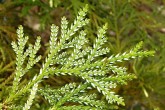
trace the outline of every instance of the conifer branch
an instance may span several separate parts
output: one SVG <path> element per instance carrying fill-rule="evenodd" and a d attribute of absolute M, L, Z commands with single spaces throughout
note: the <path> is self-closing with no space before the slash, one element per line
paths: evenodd
<path fill-rule="evenodd" d="M 142 42 L 141 42 L 128 52 L 120 53 L 116 55 L 110 55 L 110 48 L 102 46 L 108 41 L 105 35 L 108 26 L 106 24 L 98 29 L 97 36 L 93 45 L 91 46 L 85 44 L 89 43 L 86 37 L 88 31 L 81 28 L 88 24 L 89 20 L 85 18 L 88 8 L 87 4 L 83 9 L 79 11 L 78 16 L 70 26 L 68 26 L 68 22 L 65 17 L 62 18 L 61 23 L 61 35 L 59 35 L 59 27 L 53 24 L 51 27 L 51 33 L 49 42 L 50 46 L 49 52 L 43 63 L 38 74 L 35 74 L 33 78 L 22 88 L 20 82 L 24 75 L 38 62 L 42 57 L 36 55 L 40 48 L 40 44 L 41 38 L 38 36 L 34 45 L 29 44 L 27 50 L 25 47 L 28 37 L 24 37 L 23 28 L 24 27 L 20 26 L 17 31 L 18 37 L 18 43 L 14 42 L 12 44 L 13 49 L 16 54 L 16 69 L 12 89 L 11 93 L 8 98 L 4 101 L 3 105 L 11 104 L 14 100 L 19 98 L 28 93 L 29 93 L 29 97 L 25 103 L 23 109 L 26 110 L 30 109 L 32 103 L 35 99 L 35 95 L 37 94 L 37 91 L 47 100 L 50 105 L 49 109 L 52 110 L 66 110 L 64 109 L 73 110 L 76 108 L 76 110 L 103 109 L 117 109 L 117 105 L 124 105 L 124 101 L 122 97 L 118 95 L 112 90 L 118 86 L 116 85 L 126 84 L 126 82 L 135 78 L 135 74 L 128 74 L 126 68 L 117 66 L 116 65 L 117 62 L 122 62 L 126 60 L 130 60 L 139 57 L 146 57 L 154 55 L 154 51 L 145 51 L 141 50 L 142 46 Z M 49 78 L 50 75 L 57 75 L 55 76 L 68 75 L 78 77 L 82 80 L 78 83 L 69 83 L 62 87 L 56 89 L 51 87 L 39 88 L 38 84 L 46 78 Z M 105 100 L 98 99 L 96 93 L 90 94 L 88 90 L 95 89 L 105 97 Z M 75 105 L 69 106 L 65 106 L 66 102 L 76 103 Z M 108 57 L 104 57 L 105 54 Z M 25 59 L 28 59 L 27 63 Z"/>

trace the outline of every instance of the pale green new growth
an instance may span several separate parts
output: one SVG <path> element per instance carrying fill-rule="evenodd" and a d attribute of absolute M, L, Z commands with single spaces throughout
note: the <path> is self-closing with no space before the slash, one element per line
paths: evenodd
<path fill-rule="evenodd" d="M 38 88 L 38 84 L 36 83 L 31 90 L 30 95 L 24 107 L 23 106 L 23 110 L 29 110 L 32 104 L 33 100 L 34 99 Z"/>
<path fill-rule="evenodd" d="M 110 55 L 110 48 L 104 48 L 103 46 L 107 40 L 105 35 L 107 27 L 107 24 L 102 27 L 98 28 L 97 36 L 91 48 L 88 44 L 88 41 L 86 37 L 87 33 L 81 28 L 88 24 L 89 20 L 85 18 L 87 11 L 87 6 L 81 10 L 80 10 L 77 17 L 72 24 L 68 28 L 68 22 L 65 17 L 62 18 L 61 23 L 61 34 L 59 38 L 58 36 L 59 28 L 53 24 L 51 27 L 51 33 L 49 42 L 50 46 L 49 52 L 43 63 L 39 73 L 37 74 L 23 87 L 19 84 L 22 78 L 41 58 L 41 56 L 35 56 L 40 47 L 40 42 L 41 38 L 38 36 L 34 46 L 30 44 L 26 50 L 25 47 L 28 37 L 24 37 L 23 28 L 22 26 L 19 27 L 17 32 L 18 36 L 18 43 L 13 42 L 12 46 L 16 54 L 16 68 L 15 75 L 11 92 L 8 98 L 4 101 L 3 105 L 16 106 L 12 102 L 20 97 L 24 97 L 25 94 L 30 93 L 29 97 L 23 106 L 23 110 L 28 110 L 32 105 L 38 90 L 38 93 L 42 95 L 48 102 L 50 104 L 49 109 L 52 110 L 88 110 L 90 109 L 95 110 L 99 110 L 117 109 L 117 105 L 124 105 L 124 99 L 118 95 L 112 90 L 118 86 L 116 85 L 126 84 L 130 80 L 136 77 L 132 74 L 128 74 L 126 68 L 114 65 L 118 62 L 122 62 L 125 60 L 129 60 L 133 58 L 149 56 L 153 56 L 154 52 L 152 51 L 141 51 L 142 43 L 141 42 L 128 52 L 120 54 L 114 55 Z M 46 78 L 49 78 L 49 75 L 69 75 L 81 78 L 82 80 L 78 83 L 69 83 L 62 87 L 57 89 L 49 87 L 49 86 L 38 89 L 38 84 Z M 101 93 L 104 97 L 101 101 L 97 93 Z M 88 92 L 93 89 L 95 89 L 99 92 L 92 93 Z M 66 103 L 72 103 L 71 105 L 67 106 Z M 104 55 L 110 56 L 105 58 Z M 26 63 L 26 59 L 29 58 Z M 24 63 L 26 66 L 24 67 Z"/>

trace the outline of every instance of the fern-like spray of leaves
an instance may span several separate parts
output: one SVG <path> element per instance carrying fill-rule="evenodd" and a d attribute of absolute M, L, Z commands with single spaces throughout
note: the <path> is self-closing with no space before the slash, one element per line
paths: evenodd
<path fill-rule="evenodd" d="M 107 24 L 106 24 L 98 29 L 97 36 L 93 45 L 90 48 L 88 41 L 86 37 L 86 31 L 81 28 L 88 24 L 89 20 L 85 18 L 87 11 L 88 7 L 87 5 L 81 10 L 80 10 L 77 17 L 72 24 L 68 28 L 68 22 L 65 17 L 62 18 L 61 23 L 61 33 L 60 37 L 57 37 L 59 29 L 57 26 L 53 25 L 51 26 L 50 47 L 49 52 L 43 63 L 39 73 L 34 76 L 22 89 L 20 84 L 19 86 L 20 81 L 25 74 L 41 59 L 41 56 L 35 56 L 40 47 L 40 37 L 37 37 L 36 43 L 34 45 L 30 45 L 25 51 L 25 45 L 29 37 L 24 37 L 23 28 L 22 26 L 19 27 L 17 32 L 18 36 L 18 43 L 14 42 L 13 41 L 12 46 L 16 54 L 16 68 L 15 75 L 11 92 L 8 98 L 0 105 L 5 105 L 12 104 L 13 100 L 16 99 L 18 100 L 19 97 L 24 97 L 24 94 L 29 93 L 29 97 L 25 103 L 23 109 L 26 110 L 30 109 L 37 93 L 41 94 L 48 101 L 50 105 L 49 110 L 87 110 L 92 109 L 96 110 L 103 109 L 116 109 L 118 105 L 124 105 L 124 101 L 123 98 L 116 94 L 113 90 L 117 85 L 126 84 L 126 82 L 135 78 L 135 75 L 127 73 L 126 68 L 114 65 L 118 62 L 121 62 L 139 57 L 153 56 L 154 52 L 152 51 L 144 51 L 140 50 L 142 46 L 142 41 L 138 44 L 132 49 L 130 51 L 115 55 L 110 55 L 110 49 L 103 46 L 107 41 L 107 39 L 105 35 L 107 27 Z M 70 83 L 60 88 L 56 89 L 50 87 L 50 86 L 39 88 L 38 85 L 40 82 L 49 77 L 49 75 L 57 75 L 55 76 L 68 75 L 78 77 L 83 80 L 78 83 Z M 105 97 L 105 100 L 100 100 L 97 95 L 97 93 L 89 93 L 90 89 L 95 89 Z M 71 106 L 64 105 L 66 102 L 77 103 Z M 27 64 L 25 68 L 24 67 L 25 58 L 29 58 Z M 105 55 L 110 57 L 102 57 Z"/>

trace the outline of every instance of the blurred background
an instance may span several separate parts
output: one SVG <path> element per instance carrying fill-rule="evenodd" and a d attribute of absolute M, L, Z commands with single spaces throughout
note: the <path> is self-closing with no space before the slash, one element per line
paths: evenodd
<path fill-rule="evenodd" d="M 37 36 L 42 36 L 42 46 L 38 54 L 43 55 L 43 60 L 47 53 L 48 43 L 50 32 L 50 25 L 53 24 L 60 26 L 61 17 L 65 16 L 69 22 L 72 22 L 76 16 L 80 8 L 81 8 L 87 4 L 89 5 L 89 9 L 87 17 L 90 19 L 90 23 L 85 27 L 88 31 L 88 36 L 91 42 L 91 44 L 96 36 L 96 34 L 98 27 L 108 23 L 108 28 L 107 33 L 108 41 L 107 46 L 111 49 L 111 53 L 114 54 L 121 53 L 129 49 L 137 44 L 138 42 L 143 41 L 144 43 L 143 50 L 155 50 L 156 52 L 155 56 L 146 58 L 140 58 L 119 64 L 128 68 L 128 72 L 136 74 L 137 78 L 128 83 L 126 86 L 119 86 L 116 90 L 117 94 L 121 95 L 125 100 L 126 106 L 121 106 L 119 110 L 165 110 L 165 41 L 165 0 L 0 0 L 0 97 L 5 98 L 5 94 L 8 94 L 7 88 L 3 86 L 10 86 L 12 83 L 15 67 L 15 55 L 13 49 L 12 51 L 11 42 L 17 40 L 16 30 L 19 25 L 23 25 L 25 33 L 25 35 L 29 35 L 29 39 L 28 43 L 34 43 Z M 66 76 L 62 77 L 56 77 L 52 76 L 50 79 L 43 82 L 43 85 L 49 84 L 55 86 L 58 84 L 63 84 L 72 80 L 72 78 Z M 41 60 L 35 67 L 28 75 L 27 74 L 21 84 L 23 84 L 29 80 L 34 73 L 38 71 L 41 66 Z M 38 104 L 38 105 L 42 106 L 42 103 Z M 0 99 L 1 101 L 4 99 Z"/>

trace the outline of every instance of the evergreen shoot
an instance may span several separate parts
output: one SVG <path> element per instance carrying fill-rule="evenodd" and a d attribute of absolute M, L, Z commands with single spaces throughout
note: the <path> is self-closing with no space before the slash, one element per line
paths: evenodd
<path fill-rule="evenodd" d="M 65 17 L 62 18 L 61 23 L 61 28 L 53 24 L 51 27 L 51 32 L 49 44 L 49 52 L 47 56 L 43 62 L 41 67 L 39 73 L 33 73 L 34 77 L 30 80 L 26 84 L 22 85 L 20 83 L 24 76 L 29 73 L 36 63 L 37 63 L 41 60 L 41 56 L 36 55 L 41 46 L 40 43 L 41 39 L 42 38 L 38 37 L 34 45 L 30 44 L 27 47 L 28 36 L 24 36 L 23 27 L 20 25 L 17 31 L 18 38 L 18 42 L 13 42 L 12 45 L 13 49 L 16 54 L 16 67 L 15 74 L 11 88 L 8 96 L 0 105 L 2 109 L 12 109 L 16 108 L 18 109 L 29 110 L 37 100 L 39 96 L 45 99 L 49 105 L 46 109 L 51 110 L 104 110 L 117 109 L 121 105 L 125 105 L 122 97 L 115 93 L 115 88 L 119 85 L 123 85 L 137 76 L 127 73 L 127 69 L 124 67 L 120 67 L 119 63 L 140 57 L 144 57 L 153 56 L 154 51 L 147 51 L 141 50 L 143 41 L 139 43 L 129 51 L 115 55 L 112 54 L 110 48 L 106 47 L 107 38 L 105 34 L 108 27 L 106 24 L 98 29 L 97 36 L 92 45 L 90 43 L 86 36 L 87 36 L 88 30 L 84 30 L 86 25 L 89 23 L 89 19 L 86 18 L 88 7 L 87 4 L 83 9 L 79 11 L 77 17 L 72 24 L 68 25 L 68 22 Z M 38 85 L 43 81 L 51 76 L 64 76 L 64 75 L 76 77 L 82 79 L 78 82 L 71 82 L 63 86 L 56 88 L 47 85 L 45 87 Z M 19 104 L 18 102 L 23 96 L 25 100 L 23 104 Z"/>

